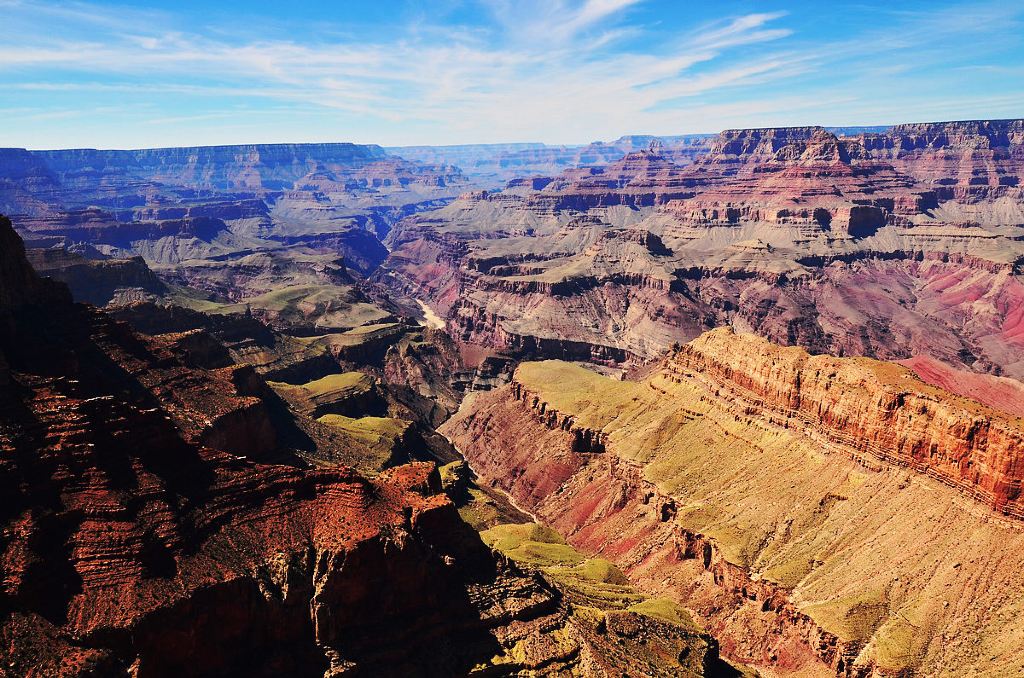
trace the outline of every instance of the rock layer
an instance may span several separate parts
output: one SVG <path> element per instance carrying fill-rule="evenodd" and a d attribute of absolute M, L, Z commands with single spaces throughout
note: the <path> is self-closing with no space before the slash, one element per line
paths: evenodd
<path fill-rule="evenodd" d="M 819 127 L 725 131 L 687 164 L 677 164 L 662 147 L 639 150 L 603 167 L 570 170 L 547 182 L 514 185 L 501 192 L 466 194 L 449 206 L 401 221 L 387 239 L 392 253 L 374 277 L 398 295 L 428 302 L 462 341 L 526 357 L 583 358 L 611 362 L 643 362 L 720 324 L 753 331 L 777 343 L 803 346 L 815 352 L 899 360 L 923 353 L 958 368 L 1020 377 L 1024 374 L 1021 308 L 1024 304 L 1019 227 L 1024 221 L 1024 196 L 1019 181 L 1024 172 L 1019 120 L 906 126 L 842 137 Z"/>
<path fill-rule="evenodd" d="M 1020 504 L 1020 488 L 1024 475 L 1024 429 L 1019 418 L 930 386 L 914 377 L 910 371 L 888 364 L 865 359 L 838 359 L 827 356 L 811 356 L 798 347 L 782 349 L 752 335 L 735 335 L 729 330 L 714 330 L 689 343 L 669 360 L 664 373 L 668 378 L 706 380 L 714 389 L 729 391 L 740 407 L 755 408 L 783 425 L 807 429 L 857 456 L 911 468 L 936 478 L 985 503 L 1001 513 L 1024 519 L 1024 505 Z"/>
<path fill-rule="evenodd" d="M 551 361 L 521 364 L 511 385 L 469 398 L 458 415 L 442 427 L 485 481 L 507 490 L 517 503 L 562 533 L 578 550 L 614 561 L 644 592 L 672 596 L 694 612 L 716 636 L 727 656 L 779 672 L 806 675 L 944 675 L 1016 673 L 1024 658 L 1015 609 L 1024 585 L 1017 547 L 1022 538 L 1014 489 L 1019 486 L 1021 419 L 921 382 L 902 366 L 861 359 L 810 356 L 798 349 L 772 346 L 757 338 L 719 329 L 682 348 L 643 382 L 620 382 L 572 365 Z M 604 442 L 604 453 L 576 452 L 573 429 L 592 429 Z"/>

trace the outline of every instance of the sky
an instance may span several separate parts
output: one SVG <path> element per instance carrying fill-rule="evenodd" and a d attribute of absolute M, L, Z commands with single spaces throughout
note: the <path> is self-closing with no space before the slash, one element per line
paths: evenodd
<path fill-rule="evenodd" d="M 391 145 L 515 142 L 584 143 L 631 134 L 712 133 L 726 128 L 815 124 L 837 126 L 984 118 L 1024 117 L 1024 0 L 747 2 L 726 0 L 394 0 L 316 2 L 155 0 L 122 4 L 0 0 L 0 146 L 35 148 L 131 148 L 212 144 L 345 141 Z"/>

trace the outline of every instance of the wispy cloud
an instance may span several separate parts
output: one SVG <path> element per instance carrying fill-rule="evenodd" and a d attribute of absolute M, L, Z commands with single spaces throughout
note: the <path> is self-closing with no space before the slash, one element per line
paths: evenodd
<path fill-rule="evenodd" d="M 0 0 L 0 7 L 10 26 L 0 50 L 0 86 L 14 94 L 13 106 L 22 109 L 18 96 L 60 98 L 50 115 L 61 116 L 68 108 L 69 97 L 117 96 L 122 117 L 137 109 L 139 126 L 195 130 L 199 124 L 236 119 L 250 127 L 272 117 L 277 125 L 287 109 L 309 118 L 336 119 L 351 128 L 395 131 L 382 142 L 412 140 L 401 131 L 410 128 L 425 142 L 533 139 L 574 141 L 635 131 L 677 132 L 715 129 L 761 112 L 776 116 L 762 123 L 828 110 L 834 115 L 849 97 L 835 95 L 838 82 L 921 77 L 915 72 L 952 56 L 936 51 L 938 41 L 990 35 L 964 47 L 970 52 L 998 48 L 997 27 L 1017 26 L 1024 8 L 998 3 L 974 5 L 965 20 L 954 10 L 894 14 L 886 27 L 823 39 L 801 34 L 796 17 L 779 11 L 708 17 L 692 24 L 667 27 L 643 11 L 652 0 L 481 0 L 484 19 L 471 24 L 441 20 L 395 23 L 386 39 L 350 30 L 326 30 L 300 39 L 267 34 L 243 38 L 233 31 L 183 21 L 172 13 L 113 8 L 80 2 L 55 5 L 27 0 Z M 155 117 L 149 105 L 153 97 L 179 95 L 173 109 Z M 847 105 L 851 111 L 863 100 L 854 93 Z M 792 82 L 799 80 L 806 91 L 794 96 Z M 17 129 L 0 132 L 0 139 L 15 139 Z M 1002 66 L 1008 74 L 1021 67 L 1019 62 Z M 826 109 L 816 92 L 830 92 Z M 777 85 L 780 92 L 775 106 L 769 89 Z"/>
<path fill-rule="evenodd" d="M 698 63 L 712 60 L 728 47 L 775 40 L 789 32 L 762 28 L 780 15 L 758 14 L 735 18 L 722 28 L 699 35 L 657 55 L 609 51 L 607 45 L 628 35 L 614 20 L 640 0 L 588 0 L 582 3 L 548 2 L 492 2 L 500 31 L 493 42 L 471 34 L 448 40 L 414 38 L 387 44 L 350 42 L 308 45 L 291 41 L 271 40 L 238 44 L 178 31 L 153 33 L 148 19 L 133 26 L 120 17 L 100 39 L 88 41 L 36 37 L 32 44 L 9 43 L 0 47 L 0 71 L 54 68 L 88 75 L 96 81 L 99 74 L 173 80 L 156 86 L 175 91 L 200 90 L 281 99 L 358 112 L 373 110 L 397 120 L 413 118 L 440 120 L 448 116 L 515 115 L 515 110 L 550 103 L 559 93 L 576 92 L 577 97 L 592 87 L 611 99 L 631 101 L 638 111 L 685 91 L 696 92 L 737 77 L 737 73 L 769 73 L 778 66 L 773 61 L 687 79 L 687 70 Z M 59 12 L 42 12 L 51 19 L 78 21 L 87 13 L 82 5 Z M 216 80 L 225 84 L 193 86 L 181 84 L 195 79 Z M 663 94 L 643 88 L 657 81 L 664 85 Z M 93 27 L 107 26 L 101 15 L 88 20 Z M 89 89 L 90 83 L 64 83 L 64 87 Z M 16 6 L 35 12 L 38 6 L 21 3 Z M 570 104 L 568 108 L 580 114 L 581 106 Z M 60 83 L 33 83 L 60 88 Z"/>

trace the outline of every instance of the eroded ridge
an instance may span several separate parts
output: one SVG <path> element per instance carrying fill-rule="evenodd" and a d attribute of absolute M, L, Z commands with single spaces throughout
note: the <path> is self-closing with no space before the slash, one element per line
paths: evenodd
<path fill-rule="evenodd" d="M 480 474 L 565 536 L 580 551 L 614 561 L 645 593 L 670 596 L 691 610 L 719 640 L 724 654 L 741 662 L 813 675 L 1015 674 L 1024 663 L 1024 653 L 1012 639 L 1024 630 L 1018 611 L 1024 588 L 1024 535 L 1013 493 L 1021 428 L 1019 417 L 924 384 L 902 366 L 870 360 L 819 356 L 718 329 L 685 346 L 642 382 L 618 381 L 566 362 L 522 363 L 511 385 L 474 397 L 443 428 Z M 571 420 L 572 426 L 601 431 L 605 454 L 582 454 L 572 450 L 572 434 L 559 423 Z M 538 414 L 535 402 L 557 412 L 553 425 Z"/>
<path fill-rule="evenodd" d="M 824 355 L 814 356 L 797 347 L 780 348 L 752 335 L 739 335 L 725 329 L 712 331 L 686 345 L 665 363 L 663 374 L 668 378 L 701 380 L 714 388 L 726 389 L 739 405 L 758 412 L 784 427 L 796 427 L 803 434 L 827 440 L 857 458 L 905 466 L 938 479 L 1006 515 L 1024 519 L 1024 507 L 1020 502 L 1020 489 L 1024 468 L 1024 429 L 1021 418 L 926 384 L 904 367 L 869 359 L 839 359 Z"/>

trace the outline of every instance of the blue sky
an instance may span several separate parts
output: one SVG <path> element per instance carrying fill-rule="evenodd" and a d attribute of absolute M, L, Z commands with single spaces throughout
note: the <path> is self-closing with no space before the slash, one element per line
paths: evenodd
<path fill-rule="evenodd" d="M 642 0 L 483 0 L 290 2 L 250 0 L 109 3 L 0 0 L 0 146 L 113 148 L 286 141 L 349 141 L 390 145 L 529 141 L 580 143 L 632 133 L 715 132 L 728 127 L 811 124 L 844 125 L 1024 116 L 1024 0 L 953 2 L 761 2 Z"/>

